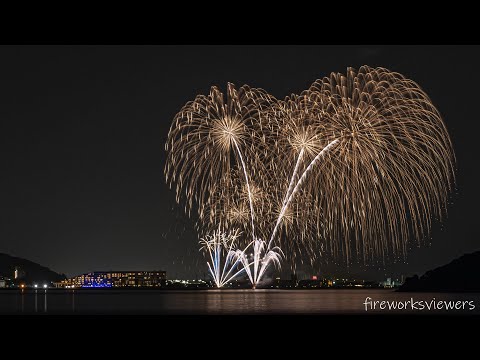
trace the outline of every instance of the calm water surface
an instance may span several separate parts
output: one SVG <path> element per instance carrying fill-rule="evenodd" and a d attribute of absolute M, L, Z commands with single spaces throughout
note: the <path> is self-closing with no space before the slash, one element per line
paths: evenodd
<path fill-rule="evenodd" d="M 45 292 L 43 289 L 35 290 L 31 289 L 23 292 L 19 290 L 0 290 L 0 314 L 118 314 L 138 313 L 161 314 L 329 314 L 386 314 L 390 313 L 447 314 L 480 314 L 480 293 L 398 293 L 388 290 L 222 290 L 163 291 L 159 290 L 108 290 L 94 289 L 60 290 L 50 289 Z M 380 310 L 377 302 L 375 311 L 370 306 L 366 312 L 364 303 L 367 297 L 373 301 L 404 302 L 410 300 L 427 302 L 436 301 L 471 301 L 464 305 L 465 310 L 427 310 L 426 305 L 424 310 L 413 310 L 407 304 L 408 310 Z M 472 304 L 476 309 L 469 310 Z"/>

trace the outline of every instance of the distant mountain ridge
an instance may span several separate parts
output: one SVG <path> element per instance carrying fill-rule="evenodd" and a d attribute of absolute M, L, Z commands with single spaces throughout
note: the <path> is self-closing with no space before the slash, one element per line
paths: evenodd
<path fill-rule="evenodd" d="M 19 267 L 25 275 L 20 280 L 28 284 L 34 282 L 55 282 L 60 281 L 66 278 L 65 274 L 60 274 L 55 272 L 50 269 L 39 264 L 22 258 L 11 256 L 0 252 L 0 276 L 9 278 L 13 280 L 14 276 L 15 267 Z"/>
<path fill-rule="evenodd" d="M 480 292 L 480 251 L 466 254 L 441 267 L 428 271 L 420 277 L 416 275 L 412 277 L 407 278 L 404 284 L 400 287 L 398 291 L 407 291 L 437 292 Z"/>

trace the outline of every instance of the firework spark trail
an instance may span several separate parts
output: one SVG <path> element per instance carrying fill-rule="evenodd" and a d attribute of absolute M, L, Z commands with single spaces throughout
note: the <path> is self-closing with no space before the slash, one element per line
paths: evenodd
<path fill-rule="evenodd" d="M 236 242 L 240 235 L 239 231 L 233 231 L 226 233 L 219 229 L 211 235 L 208 235 L 200 241 L 201 249 L 206 250 L 209 254 L 211 262 L 207 262 L 208 269 L 217 287 L 220 288 L 240 274 L 244 269 L 237 270 L 232 276 L 231 274 L 243 260 L 239 256 L 240 254 L 233 248 L 236 246 Z M 222 257 L 225 256 L 225 259 L 222 268 Z"/>
<path fill-rule="evenodd" d="M 298 171 L 298 169 L 304 153 L 304 148 L 302 148 L 299 153 L 291 179 L 286 193 L 283 201 L 282 206 L 280 213 L 276 222 L 276 224 L 271 236 L 269 243 L 269 245 L 276 234 L 278 227 L 282 220 L 287 204 L 290 194 L 293 188 L 294 182 L 296 178 Z"/>
<path fill-rule="evenodd" d="M 249 182 L 245 164 L 239 147 L 237 142 L 234 138 L 232 139 L 236 149 L 241 162 L 247 188 L 250 207 L 251 222 L 252 230 L 252 236 L 254 240 L 255 238 L 255 234 L 254 217 L 254 209 L 253 204 L 252 195 Z"/>
<path fill-rule="evenodd" d="M 283 217 L 288 206 L 294 197 L 296 193 L 306 178 L 308 173 L 318 161 L 328 150 L 336 145 L 339 141 L 339 139 L 336 139 L 331 142 L 323 149 L 319 153 L 311 162 L 307 167 L 296 184 L 289 196 L 287 191 L 288 200 L 285 202 L 277 221 L 270 240 L 268 244 L 268 248 L 270 248 L 272 242 Z M 297 170 L 297 167 L 294 169 Z M 293 181 L 293 175 L 292 178 Z"/>
<path fill-rule="evenodd" d="M 281 260 L 283 253 L 279 247 L 275 247 L 269 250 L 266 246 L 266 242 L 262 240 L 256 239 L 249 244 L 244 250 L 237 250 L 237 256 L 240 260 L 254 289 L 261 281 L 263 276 L 268 268 L 272 264 L 281 269 Z M 250 246 L 253 246 L 252 261 L 249 260 L 247 251 Z M 252 276 L 251 268 L 252 264 L 254 268 L 254 272 Z"/>
<path fill-rule="evenodd" d="M 255 286 L 261 282 L 262 278 L 270 264 L 273 263 L 279 270 L 281 266 L 281 258 L 283 253 L 279 247 L 275 247 L 271 249 L 266 247 L 265 254 L 262 258 L 262 265 L 259 272 L 254 285 Z M 261 251 L 263 251 L 265 247 L 265 242 L 262 242 L 262 246 Z"/>

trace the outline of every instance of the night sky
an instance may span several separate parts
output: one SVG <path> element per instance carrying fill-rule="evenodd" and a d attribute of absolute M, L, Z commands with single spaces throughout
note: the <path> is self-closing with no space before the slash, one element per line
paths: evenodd
<path fill-rule="evenodd" d="M 480 143 L 476 129 L 479 120 L 480 46 L 105 46 L 0 46 L 0 158 L 2 170 L 0 180 L 0 252 L 29 259 L 68 275 L 98 270 L 164 269 L 170 278 L 204 276 L 205 265 L 198 251 L 196 234 L 181 205 L 176 205 L 173 191 L 166 186 L 163 171 L 166 155 L 164 146 L 171 121 L 182 105 L 199 94 L 208 94 L 210 86 L 215 85 L 225 89 L 227 82 L 263 88 L 278 98 L 304 90 L 316 79 L 334 72 L 345 72 L 348 66 L 381 66 L 401 73 L 417 82 L 428 94 L 443 116 L 452 139 L 457 159 L 457 190 L 453 194 L 448 217 L 443 225 L 435 224 L 431 246 L 412 250 L 406 263 L 350 271 L 351 275 L 381 279 L 387 275 L 420 273 L 445 263 L 465 253 L 480 250 L 478 207 L 478 147 Z M 338 267 L 337 273 L 348 273 L 345 267 Z"/>

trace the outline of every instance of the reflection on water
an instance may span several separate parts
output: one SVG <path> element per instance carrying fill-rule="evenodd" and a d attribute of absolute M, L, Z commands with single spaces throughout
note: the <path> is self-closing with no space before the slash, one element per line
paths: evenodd
<path fill-rule="evenodd" d="M 436 313 L 455 314 L 463 313 L 470 314 L 480 314 L 480 294 L 472 293 L 399 293 L 389 290 L 228 290 L 171 291 L 149 290 L 75 289 L 62 290 L 56 289 L 24 289 L 20 290 L 0 290 L 0 314 L 22 313 L 37 314 L 44 313 L 55 314 L 90 313 L 101 314 L 124 313 L 187 314 L 324 314 L 333 313 L 356 314 L 411 313 L 426 314 Z M 424 301 L 424 310 L 413 310 L 407 306 L 407 310 L 380 309 L 379 303 L 390 302 Z M 437 305 L 439 301 L 458 302 L 472 302 L 474 309 L 469 305 L 452 310 L 429 310 L 425 304 L 433 302 Z M 377 301 L 376 309 L 370 307 L 365 311 L 367 297 L 371 303 Z"/>
<path fill-rule="evenodd" d="M 29 313 L 47 312 L 48 308 L 48 298 L 47 289 L 43 290 L 43 301 L 42 297 L 39 293 L 38 289 L 28 290 L 22 288 L 21 290 L 8 290 L 0 291 L 0 313 L 8 313 L 12 312 Z M 13 303 L 11 300 L 15 298 Z"/>

